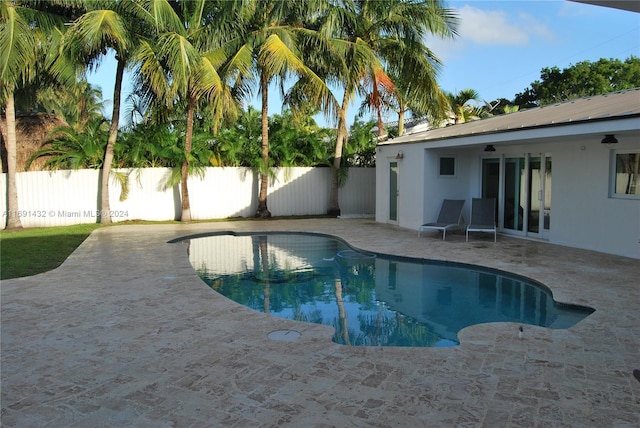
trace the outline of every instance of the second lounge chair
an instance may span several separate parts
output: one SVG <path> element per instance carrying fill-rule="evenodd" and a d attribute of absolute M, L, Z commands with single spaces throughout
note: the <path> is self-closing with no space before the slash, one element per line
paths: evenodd
<path fill-rule="evenodd" d="M 494 233 L 494 243 L 497 239 L 496 218 L 496 198 L 490 198 L 483 199 L 477 198 L 473 198 L 472 200 L 471 217 L 470 222 L 466 230 L 466 241 L 468 241 L 470 231 L 479 232 Z"/>

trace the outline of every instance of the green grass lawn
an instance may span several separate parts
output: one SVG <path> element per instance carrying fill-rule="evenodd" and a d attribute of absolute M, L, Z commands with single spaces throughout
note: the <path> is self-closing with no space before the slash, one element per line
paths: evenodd
<path fill-rule="evenodd" d="M 7 279 L 33 275 L 54 269 L 61 265 L 72 252 L 96 229 L 103 226 L 99 224 L 80 224 L 80 225 L 39 228 L 32 228 L 0 231 L 0 279 Z M 132 224 L 179 224 L 179 221 L 133 221 L 129 222 L 113 223 L 108 226 L 124 226 Z M 192 223 L 222 221 L 244 221 L 257 219 L 237 218 L 222 219 L 195 221 Z M 310 218 L 321 218 L 325 216 L 288 216 L 276 218 L 285 219 Z"/>
<path fill-rule="evenodd" d="M 97 224 L 81 224 L 81 225 L 41 228 L 35 228 L 12 230 L 4 230 L 0 232 L 0 279 L 6 279 L 33 275 L 51 270 L 61 265 L 66 258 L 88 237 L 91 232 L 101 226 Z"/>

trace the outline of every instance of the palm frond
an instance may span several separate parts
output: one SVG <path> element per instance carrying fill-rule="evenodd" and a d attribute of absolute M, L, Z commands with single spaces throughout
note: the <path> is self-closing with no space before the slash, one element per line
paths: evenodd
<path fill-rule="evenodd" d="M 157 34 L 169 31 L 187 35 L 183 23 L 175 12 L 168 0 L 129 0 L 121 2 L 121 7 L 133 16 L 137 17 L 140 21 L 152 23 Z"/>
<path fill-rule="evenodd" d="M 121 202 L 127 199 L 129 192 L 129 178 L 130 172 L 119 171 L 111 170 L 111 176 L 114 183 L 119 184 L 121 191 L 119 199 Z"/>
<path fill-rule="evenodd" d="M 287 72 L 292 71 L 298 74 L 304 74 L 306 68 L 304 63 L 277 34 L 271 34 L 260 47 L 258 54 L 258 60 L 263 70 L 268 70 L 271 76 L 277 75 L 284 76 Z"/>
<path fill-rule="evenodd" d="M 113 10 L 103 9 L 88 12 L 81 16 L 74 24 L 68 32 L 68 36 L 67 46 L 77 46 L 82 47 L 83 51 L 90 54 L 100 53 L 107 47 L 112 47 L 121 53 L 130 48 L 130 37 L 128 28 L 122 16 Z"/>
<path fill-rule="evenodd" d="M 2 100 L 6 91 L 12 91 L 25 76 L 25 71 L 35 58 L 35 38 L 30 26 L 24 15 L 28 13 L 28 9 L 17 7 L 11 2 L 3 1 L 0 5 L 0 85 Z"/>

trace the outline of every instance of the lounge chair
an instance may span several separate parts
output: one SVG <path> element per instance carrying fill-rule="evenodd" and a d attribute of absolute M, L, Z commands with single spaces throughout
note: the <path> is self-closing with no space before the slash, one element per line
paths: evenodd
<path fill-rule="evenodd" d="M 447 230 L 463 230 L 463 224 L 462 211 L 465 201 L 463 200 L 451 200 L 445 199 L 443 202 L 436 222 L 428 223 L 419 226 L 418 231 L 418 236 L 420 237 L 423 230 L 442 230 L 442 239 L 445 240 Z"/>
<path fill-rule="evenodd" d="M 494 243 L 497 239 L 496 218 L 496 198 L 491 198 L 481 199 L 477 198 L 473 198 L 472 203 L 470 224 L 467 226 L 466 233 L 466 239 L 468 242 L 469 236 L 469 232 L 485 232 L 494 234 Z"/>

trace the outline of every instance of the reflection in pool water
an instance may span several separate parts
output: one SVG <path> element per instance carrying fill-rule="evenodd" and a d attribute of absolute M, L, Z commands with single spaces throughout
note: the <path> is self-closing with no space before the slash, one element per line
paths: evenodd
<path fill-rule="evenodd" d="M 294 320 L 330 325 L 335 328 L 334 342 L 359 346 L 410 346 L 429 347 L 452 346 L 459 344 L 457 333 L 469 325 L 492 322 L 514 322 L 559 329 L 570 327 L 592 313 L 592 309 L 555 303 L 548 289 L 525 278 L 471 265 L 454 264 L 371 254 L 355 251 L 341 240 L 322 235 L 293 233 L 263 233 L 259 234 L 215 235 L 190 239 L 189 258 L 200 277 L 213 289 L 232 300 L 255 310 Z"/>

